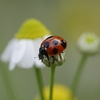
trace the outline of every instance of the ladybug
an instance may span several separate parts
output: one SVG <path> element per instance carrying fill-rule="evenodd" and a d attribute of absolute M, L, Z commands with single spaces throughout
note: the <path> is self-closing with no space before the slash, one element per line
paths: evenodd
<path fill-rule="evenodd" d="M 65 50 L 67 46 L 67 42 L 61 37 L 57 36 L 50 36 L 44 40 L 41 44 L 39 50 L 39 52 L 38 56 L 40 60 L 43 60 L 44 56 L 49 60 L 47 61 L 50 61 L 49 58 L 50 55 L 51 57 L 55 58 L 53 57 L 61 53 Z"/>

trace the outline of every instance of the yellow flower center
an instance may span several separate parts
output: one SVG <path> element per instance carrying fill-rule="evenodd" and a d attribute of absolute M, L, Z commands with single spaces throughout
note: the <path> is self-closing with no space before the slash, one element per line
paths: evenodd
<path fill-rule="evenodd" d="M 87 43 L 93 43 L 95 39 L 91 37 L 87 37 L 86 40 Z"/>
<path fill-rule="evenodd" d="M 59 84 L 55 84 L 53 88 L 53 96 L 52 100 L 71 100 L 72 96 L 72 94 L 71 90 L 67 87 Z M 43 89 L 44 97 L 45 100 L 49 100 L 49 95 L 50 97 L 49 92 L 50 94 L 49 90 L 50 92 L 49 88 L 50 90 L 49 86 L 47 86 Z M 40 98 L 38 94 L 37 97 L 33 100 L 40 100 Z M 77 98 L 74 98 L 74 100 L 77 100 Z"/>
<path fill-rule="evenodd" d="M 45 35 L 50 34 L 50 32 L 42 23 L 35 19 L 30 19 L 24 22 L 19 30 L 15 36 L 15 38 L 21 39 L 25 38 L 26 39 L 31 39 L 40 38 L 44 36 Z"/>

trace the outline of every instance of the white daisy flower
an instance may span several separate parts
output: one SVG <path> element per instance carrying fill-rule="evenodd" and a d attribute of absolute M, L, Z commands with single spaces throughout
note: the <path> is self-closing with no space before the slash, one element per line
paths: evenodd
<path fill-rule="evenodd" d="M 37 20 L 35 19 L 30 19 L 26 21 L 24 22 L 26 23 L 23 23 L 20 29 L 13 39 L 10 40 L 7 46 L 1 55 L 1 60 L 4 62 L 9 62 L 9 70 L 13 70 L 14 69 L 16 65 L 22 68 L 30 68 L 34 66 L 38 67 L 42 67 L 44 66 L 42 62 L 38 59 L 40 58 L 34 58 L 38 56 L 39 51 L 39 47 L 41 43 L 46 37 L 50 36 L 50 33 L 44 25 Z"/>
<path fill-rule="evenodd" d="M 100 50 L 100 39 L 96 34 L 87 32 L 83 34 L 82 34 L 78 40 L 77 44 L 79 51 L 83 53 L 90 54 L 90 55 L 98 53 Z"/>

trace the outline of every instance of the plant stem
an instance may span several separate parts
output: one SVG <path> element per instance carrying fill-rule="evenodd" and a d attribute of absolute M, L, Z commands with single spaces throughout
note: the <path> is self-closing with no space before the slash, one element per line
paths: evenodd
<path fill-rule="evenodd" d="M 2 78 L 3 82 L 7 93 L 7 100 L 16 100 L 14 94 L 11 84 L 11 83 L 7 74 L 7 72 L 4 66 L 0 66 L 0 69 L 1 73 L 0 71 Z"/>
<path fill-rule="evenodd" d="M 83 67 L 87 59 L 87 55 L 84 54 L 82 57 L 77 70 L 74 78 L 72 84 L 71 88 L 72 90 L 73 95 L 72 98 L 73 99 L 76 93 L 78 84 L 80 78 L 82 73 Z"/>
<path fill-rule="evenodd" d="M 34 67 L 36 75 L 37 80 L 40 93 L 41 99 L 42 100 L 44 100 L 43 91 L 43 82 L 41 72 L 42 71 L 38 68 Z"/>
<path fill-rule="evenodd" d="M 52 100 L 53 89 L 54 79 L 55 67 L 56 66 L 51 66 L 51 70 L 50 83 L 50 100 Z"/>

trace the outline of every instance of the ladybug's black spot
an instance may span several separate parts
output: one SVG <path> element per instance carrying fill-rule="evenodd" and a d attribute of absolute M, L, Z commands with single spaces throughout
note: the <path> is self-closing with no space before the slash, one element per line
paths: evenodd
<path fill-rule="evenodd" d="M 58 42 L 59 41 L 55 40 L 51 43 L 55 46 L 59 45 L 58 44 Z"/>
<path fill-rule="evenodd" d="M 44 47 L 48 48 L 49 46 L 49 42 L 44 42 L 44 45 L 43 43 Z"/>
<path fill-rule="evenodd" d="M 52 54 L 57 54 L 58 50 L 57 48 L 54 48 L 52 52 L 54 53 Z"/>
<path fill-rule="evenodd" d="M 52 37 L 54 36 L 50 36 L 45 39 L 53 38 Z"/>
<path fill-rule="evenodd" d="M 61 40 L 61 44 L 65 49 L 67 45 L 65 40 Z"/>

